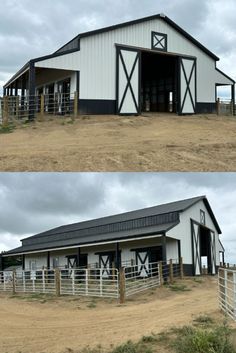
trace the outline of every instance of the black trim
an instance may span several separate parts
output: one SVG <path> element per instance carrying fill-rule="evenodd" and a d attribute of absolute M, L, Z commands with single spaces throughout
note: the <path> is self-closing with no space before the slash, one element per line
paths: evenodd
<path fill-rule="evenodd" d="M 48 251 L 47 254 L 47 268 L 50 269 L 50 251 Z"/>
<path fill-rule="evenodd" d="M 28 116 L 29 120 L 34 120 L 35 116 L 35 94 L 36 84 L 35 71 L 35 67 L 34 62 L 30 62 L 29 73 L 29 114 Z"/>
<path fill-rule="evenodd" d="M 183 264 L 183 268 L 184 276 L 194 276 L 194 269 L 193 265 L 189 264 Z"/>
<path fill-rule="evenodd" d="M 152 50 L 158 51 L 162 51 L 167 52 L 168 50 L 168 46 L 167 41 L 168 37 L 167 34 L 152 31 L 151 40 L 151 46 Z M 159 48 L 156 46 L 160 44 L 161 45 L 161 49 L 159 46 Z M 164 46 L 162 43 L 164 40 Z M 155 41 L 156 39 L 157 43 L 155 43 Z M 160 39 L 156 38 L 159 37 L 160 37 Z"/>
<path fill-rule="evenodd" d="M 196 105 L 196 114 L 215 114 L 216 112 L 216 103 L 211 103 L 197 102 Z"/>
<path fill-rule="evenodd" d="M 79 107 L 78 107 L 80 115 L 101 115 L 105 114 L 114 115 L 116 114 L 116 101 L 114 100 L 107 100 L 83 99 L 79 99 Z"/>
<path fill-rule="evenodd" d="M 3 271 L 4 269 L 4 259 L 2 254 L 0 254 L 0 271 Z"/>
<path fill-rule="evenodd" d="M 79 94 L 80 90 L 80 71 L 77 71 L 76 74 L 76 92 L 78 92 Z"/>
<path fill-rule="evenodd" d="M 25 256 L 23 253 L 22 258 L 22 269 L 24 272 L 25 268 Z"/>
<path fill-rule="evenodd" d="M 163 235 L 161 239 L 162 241 L 162 260 L 165 264 L 167 260 L 167 256 L 166 241 L 166 235 Z"/>

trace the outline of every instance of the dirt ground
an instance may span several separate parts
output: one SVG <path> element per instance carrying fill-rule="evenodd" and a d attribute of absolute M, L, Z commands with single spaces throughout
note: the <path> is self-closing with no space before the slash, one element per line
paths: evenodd
<path fill-rule="evenodd" d="M 187 116 L 181 117 L 169 114 L 148 114 L 147 116 L 131 117 L 105 116 L 82 116 L 73 121 L 69 118 L 45 118 L 44 122 L 36 122 L 32 124 L 20 124 L 12 134 L 0 134 L 0 171 L 236 171 L 236 117 L 217 116 L 213 115 L 205 116 Z"/>
<path fill-rule="evenodd" d="M 188 325 L 195 318 L 201 314 L 206 314 L 216 319 L 218 323 L 223 323 L 224 315 L 218 310 L 217 293 L 217 279 L 212 277 L 206 277 L 199 280 L 188 279 L 183 281 L 190 291 L 174 292 L 167 288 L 159 288 L 145 292 L 129 300 L 122 306 L 118 304 L 116 300 L 105 300 L 86 298 L 65 297 L 57 299 L 53 298 L 48 300 L 34 299 L 30 295 L 28 298 L 20 296 L 16 297 L 4 294 L 0 294 L 0 315 L 1 319 L 0 340 L 0 353 L 59 353 L 71 350 L 77 350 L 87 346 L 94 347 L 99 344 L 108 348 L 112 345 L 120 344 L 130 340 L 138 340 L 144 335 L 161 332 L 174 326 Z M 236 329 L 236 325 L 231 321 L 232 326 Z"/>

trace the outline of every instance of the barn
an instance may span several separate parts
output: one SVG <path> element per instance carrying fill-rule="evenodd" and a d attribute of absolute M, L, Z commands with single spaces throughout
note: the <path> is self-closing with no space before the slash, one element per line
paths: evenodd
<path fill-rule="evenodd" d="M 235 81 L 218 69 L 216 65 L 219 58 L 190 35 L 164 14 L 156 15 L 80 34 L 67 43 L 53 54 L 33 59 L 24 65 L 4 86 L 4 96 L 21 96 L 20 105 L 28 104 L 29 117 L 33 118 L 38 107 L 33 96 L 46 95 L 44 112 L 50 112 L 50 103 L 53 108 L 51 113 L 62 113 L 66 111 L 69 99 L 71 105 L 78 103 L 78 111 L 82 114 L 105 114 L 138 115 L 144 112 L 171 112 L 178 114 L 212 113 L 216 111 L 216 86 L 231 86 L 232 101 L 235 101 Z M 74 91 L 78 94 L 73 98 Z"/>
<path fill-rule="evenodd" d="M 221 231 L 210 205 L 205 195 L 143 209 L 93 220 L 62 226 L 33 236 L 22 240 L 22 246 L 6 253 L 0 262 L 3 271 L 4 263 L 4 257 L 15 256 L 22 256 L 23 269 L 28 270 L 62 268 L 102 268 L 105 274 L 109 277 L 109 269 L 130 266 L 138 266 L 143 276 L 148 275 L 150 269 L 150 265 L 161 261 L 165 263 L 171 259 L 183 259 L 183 267 L 185 275 L 199 275 L 203 273 L 203 264 L 205 264 L 209 274 L 215 275 L 221 261 L 224 262 L 224 249 L 219 238 Z"/>

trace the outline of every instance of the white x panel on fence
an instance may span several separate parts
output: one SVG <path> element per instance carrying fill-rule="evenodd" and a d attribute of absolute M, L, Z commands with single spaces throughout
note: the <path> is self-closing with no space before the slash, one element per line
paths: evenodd
<path fill-rule="evenodd" d="M 140 91 L 139 87 L 140 71 L 139 69 L 140 65 L 140 57 L 139 52 L 131 50 L 118 49 L 118 107 L 118 114 L 139 114 L 139 95 Z"/>

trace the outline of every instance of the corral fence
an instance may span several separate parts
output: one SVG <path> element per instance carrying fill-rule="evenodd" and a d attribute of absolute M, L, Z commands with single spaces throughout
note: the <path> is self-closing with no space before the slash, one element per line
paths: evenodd
<path fill-rule="evenodd" d="M 167 262 L 160 262 L 136 265 L 127 265 L 119 270 L 115 268 L 66 268 L 27 270 L 0 271 L 0 291 L 4 292 L 23 293 L 40 293 L 60 295 L 68 295 L 92 297 L 119 298 L 121 303 L 124 303 L 126 298 L 154 287 L 158 287 L 167 282 L 172 283 L 175 278 L 179 277 L 183 278 L 183 268 L 182 259 L 180 261 L 174 260 L 170 260 Z"/>
<path fill-rule="evenodd" d="M 227 115 L 231 116 L 236 114 L 236 106 L 233 102 L 232 100 L 226 99 L 218 99 L 217 102 L 217 114 L 220 115 Z"/>
<path fill-rule="evenodd" d="M 229 316 L 235 321 L 236 321 L 236 269 L 235 267 L 231 268 L 227 268 L 219 268 L 218 275 L 218 284 L 219 302 L 220 308 Z"/>
<path fill-rule="evenodd" d="M 0 101 L 0 111 L 2 111 L 2 117 L 1 121 L 6 123 L 11 122 L 17 120 L 22 120 L 31 119 L 35 117 L 44 119 L 43 118 L 48 115 L 69 116 L 78 116 L 78 92 L 72 93 L 58 93 L 60 92 L 52 94 L 44 94 L 32 96 L 4 96 Z M 1 112 L 0 115 L 1 118 Z"/>

